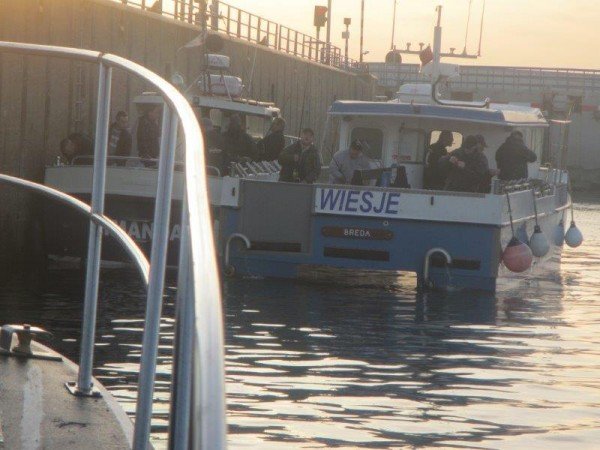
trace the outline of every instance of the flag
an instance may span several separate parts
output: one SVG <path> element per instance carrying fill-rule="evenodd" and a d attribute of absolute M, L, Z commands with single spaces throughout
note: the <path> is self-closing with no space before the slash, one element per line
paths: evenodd
<path fill-rule="evenodd" d="M 422 66 L 428 65 L 427 64 L 432 61 L 434 56 L 431 47 L 429 45 L 419 53 L 419 56 Z"/>

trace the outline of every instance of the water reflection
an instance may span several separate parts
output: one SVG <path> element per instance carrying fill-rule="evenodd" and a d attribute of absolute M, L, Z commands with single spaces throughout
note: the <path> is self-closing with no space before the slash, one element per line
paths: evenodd
<path fill-rule="evenodd" d="M 404 447 L 483 448 L 593 448 L 600 439 L 600 326 L 600 312 L 593 306 L 600 284 L 599 260 L 600 236 L 596 228 L 600 207 L 589 203 L 578 209 L 578 222 L 586 234 L 586 247 L 565 251 L 560 272 L 508 285 L 497 296 L 474 293 L 415 293 L 414 280 L 406 279 L 375 288 L 376 280 L 358 276 L 352 289 L 330 283 L 308 284 L 261 280 L 234 280 L 225 282 L 228 404 L 231 448 L 400 448 Z M 143 324 L 144 296 L 134 273 L 104 272 L 98 320 L 97 374 L 128 410 L 133 412 Z M 30 321 L 56 331 L 54 346 L 76 360 L 82 287 L 78 272 L 51 272 L 46 285 L 32 289 L 30 284 L 16 280 L 2 289 L 0 307 L 5 322 Z M 158 447 L 165 445 L 169 390 L 169 369 L 173 331 L 173 297 L 166 296 L 159 353 L 159 369 L 153 430 Z"/>

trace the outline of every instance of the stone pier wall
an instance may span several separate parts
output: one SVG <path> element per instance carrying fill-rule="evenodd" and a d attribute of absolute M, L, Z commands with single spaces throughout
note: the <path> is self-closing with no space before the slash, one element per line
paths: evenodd
<path fill-rule="evenodd" d="M 189 82 L 197 76 L 200 65 L 200 49 L 177 50 L 198 35 L 197 27 L 107 0 L 0 0 L 0 40 L 80 47 L 117 54 L 142 64 L 168 79 L 175 70 L 181 72 Z M 83 63 L 39 57 L 0 55 L 0 171 L 38 181 L 43 180 L 44 166 L 57 157 L 60 140 L 74 130 L 93 135 L 96 94 L 97 68 Z M 320 134 L 323 130 L 327 107 L 335 99 L 372 99 L 375 90 L 372 79 L 316 64 L 242 41 L 226 38 L 223 52 L 232 58 L 232 73 L 243 78 L 254 98 L 276 102 L 289 124 L 288 132 L 295 135 L 301 126 L 311 126 Z M 35 241 L 34 200 L 27 194 L 2 186 L 0 196 L 0 262 L 27 258 L 28 243 Z M 149 87 L 123 73 L 115 72 L 113 81 L 112 110 L 131 110 L 131 100 Z"/>

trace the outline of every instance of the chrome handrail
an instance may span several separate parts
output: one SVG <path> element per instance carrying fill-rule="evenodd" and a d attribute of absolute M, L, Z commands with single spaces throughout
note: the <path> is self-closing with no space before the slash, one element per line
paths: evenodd
<path fill-rule="evenodd" d="M 175 145 L 179 123 L 183 131 L 185 147 L 185 199 L 183 203 L 177 302 L 178 314 L 176 325 L 177 340 L 174 352 L 173 393 L 171 400 L 170 449 L 226 449 L 226 428 L 225 413 L 223 323 L 219 277 L 213 239 L 204 160 L 203 139 L 195 114 L 186 100 L 176 88 L 148 69 L 119 56 L 81 49 L 0 41 L 0 53 L 8 53 L 63 58 L 99 64 L 100 69 L 94 164 L 94 190 L 91 210 L 90 249 L 93 259 L 88 258 L 85 311 L 82 334 L 92 338 L 92 347 L 82 345 L 81 358 L 91 365 L 93 361 L 93 342 L 97 301 L 97 291 L 101 237 L 101 227 L 110 224 L 103 214 L 104 174 L 106 167 L 106 143 L 110 105 L 110 84 L 113 68 L 120 69 L 154 86 L 164 97 L 168 107 L 164 109 L 163 132 L 159 170 L 159 185 L 155 210 L 155 222 L 147 299 L 146 323 L 141 363 L 133 447 L 140 450 L 148 448 L 161 309 L 166 258 L 171 187 L 172 183 Z M 78 382 L 79 393 L 86 394 L 91 384 L 91 374 L 82 373 L 80 361 L 80 376 Z M 135 245 L 123 237 L 120 242 L 132 253 L 136 255 Z"/>

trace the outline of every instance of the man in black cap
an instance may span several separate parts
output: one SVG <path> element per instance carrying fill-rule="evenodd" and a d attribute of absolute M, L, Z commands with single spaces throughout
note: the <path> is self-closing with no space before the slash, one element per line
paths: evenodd
<path fill-rule="evenodd" d="M 341 150 L 335 153 L 329 166 L 330 178 L 329 180 L 330 184 L 351 184 L 354 174 L 356 170 L 367 170 L 371 168 L 371 159 L 363 153 L 363 144 L 358 140 L 354 140 L 351 144 L 349 150 Z"/>
<path fill-rule="evenodd" d="M 503 144 L 498 149 L 495 156 L 499 172 L 499 178 L 503 180 L 528 179 L 528 169 L 527 164 L 537 161 L 537 155 L 527 147 L 523 139 L 523 133 L 517 130 L 512 132 Z"/>
<path fill-rule="evenodd" d="M 439 160 L 440 170 L 448 170 L 448 177 L 446 181 L 445 189 L 450 191 L 471 192 L 479 192 L 484 186 L 489 175 L 489 167 L 487 159 L 482 151 L 483 147 L 480 139 L 471 135 L 466 137 L 461 147 Z"/>

